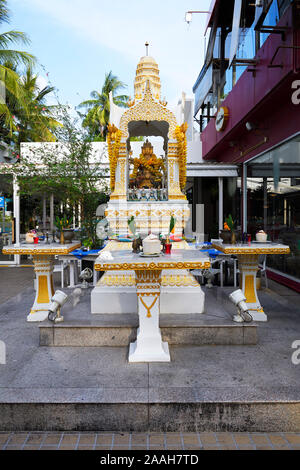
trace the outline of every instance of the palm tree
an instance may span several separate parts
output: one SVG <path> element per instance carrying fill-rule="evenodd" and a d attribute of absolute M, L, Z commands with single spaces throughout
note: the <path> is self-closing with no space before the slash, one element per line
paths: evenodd
<path fill-rule="evenodd" d="M 25 107 L 26 107 L 24 92 L 20 82 L 20 78 L 16 70 L 16 67 L 21 64 L 25 64 L 27 66 L 31 66 L 35 60 L 34 56 L 26 52 L 10 49 L 10 45 L 20 41 L 25 44 L 29 44 L 29 40 L 26 34 L 22 32 L 13 30 L 0 34 L 0 84 L 3 84 L 4 91 L 5 93 L 1 93 L 0 100 L 0 120 L 2 129 L 5 126 L 10 137 L 16 128 L 12 115 L 5 99 L 6 92 L 10 93 L 18 101 Z M 9 21 L 9 11 L 7 8 L 7 0 L 0 0 L 0 24 Z"/>
<path fill-rule="evenodd" d="M 16 143 L 18 143 L 29 141 L 55 141 L 56 139 L 53 132 L 57 127 L 62 125 L 54 118 L 54 113 L 57 109 L 57 106 L 50 106 L 46 104 L 47 95 L 54 91 L 54 87 L 47 86 L 40 90 L 38 84 L 38 76 L 33 74 L 31 67 L 27 67 L 25 76 L 21 77 L 20 82 L 24 93 L 26 104 L 26 109 L 22 106 L 19 105 L 18 101 L 15 101 L 14 114 L 16 118 L 17 126 L 17 136 Z"/>
<path fill-rule="evenodd" d="M 123 107 L 127 107 L 128 95 L 115 95 L 118 90 L 126 87 L 126 85 L 110 72 L 104 76 L 105 78 L 101 93 L 95 90 L 90 93 L 91 99 L 84 101 L 78 105 L 78 109 L 84 108 L 88 111 L 83 116 L 83 127 L 88 128 L 91 138 L 101 140 L 99 139 L 105 140 L 106 136 L 110 110 L 109 93 L 112 92 L 114 104 Z"/>

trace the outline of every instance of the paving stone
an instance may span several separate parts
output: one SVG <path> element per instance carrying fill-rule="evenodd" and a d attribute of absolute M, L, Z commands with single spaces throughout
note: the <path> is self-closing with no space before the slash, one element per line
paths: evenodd
<path fill-rule="evenodd" d="M 131 449 L 129 447 L 129 445 L 124 444 L 122 445 L 115 445 L 113 446 L 113 450 L 127 450 Z"/>
<path fill-rule="evenodd" d="M 284 436 L 288 441 L 289 443 L 297 445 L 300 445 L 300 434 L 293 434 L 285 433 Z"/>
<path fill-rule="evenodd" d="M 28 433 L 13 433 L 11 437 L 8 444 L 9 446 L 16 445 L 20 445 L 24 444 L 28 436 Z"/>
<path fill-rule="evenodd" d="M 4 450 L 8 450 L 12 451 L 17 450 L 22 450 L 23 445 L 22 447 L 22 445 L 13 445 L 9 446 L 6 446 Z"/>
<path fill-rule="evenodd" d="M 96 443 L 97 447 L 98 445 L 103 446 L 111 446 L 112 444 L 112 438 L 113 436 L 114 435 L 105 433 L 101 434 L 101 433 L 97 435 L 97 439 Z"/>
<path fill-rule="evenodd" d="M 54 450 L 54 451 L 58 450 L 57 446 L 53 445 L 45 445 L 47 446 L 43 446 L 39 449 L 42 450 L 46 450 L 46 451 L 50 450 Z"/>
<path fill-rule="evenodd" d="M 68 445 L 63 445 L 59 447 L 59 450 L 75 450 L 76 446 L 74 443 L 74 445 L 70 444 Z"/>
<path fill-rule="evenodd" d="M 130 438 L 130 434 L 128 433 L 124 434 L 114 434 L 114 448 L 117 445 L 129 445 Z"/>
<path fill-rule="evenodd" d="M 79 442 L 79 446 L 92 445 L 92 447 L 95 443 L 96 435 L 94 434 L 81 434 L 80 437 Z"/>
<path fill-rule="evenodd" d="M 208 450 L 212 451 L 213 449 L 213 451 L 222 450 L 221 447 L 217 446 L 208 445 L 204 445 L 203 448 L 203 450 Z"/>
<path fill-rule="evenodd" d="M 182 442 L 180 434 L 174 433 L 167 433 L 166 438 L 167 445 L 180 445 L 180 447 L 182 446 Z"/>
<path fill-rule="evenodd" d="M 268 432 L 268 437 L 273 445 L 280 446 L 287 446 L 287 442 L 282 436 L 274 434 L 269 434 Z"/>
<path fill-rule="evenodd" d="M 75 445 L 74 446 L 77 444 L 79 436 L 79 434 L 64 434 L 64 435 L 61 442 L 61 446 L 71 445 Z"/>
<path fill-rule="evenodd" d="M 256 448 L 256 450 L 273 450 L 273 447 L 272 446 L 262 445 L 257 445 Z"/>
<path fill-rule="evenodd" d="M 200 438 L 200 440 L 203 445 L 217 445 L 216 435 L 214 433 L 210 433 L 202 432 L 200 434 L 199 432 Z"/>
<path fill-rule="evenodd" d="M 270 441 L 269 441 L 267 436 L 262 434 L 252 434 L 252 436 L 251 436 L 254 443 L 258 446 L 258 445 L 262 445 L 267 444 L 265 445 L 270 445 Z"/>
<path fill-rule="evenodd" d="M 239 447 L 242 445 L 252 445 L 252 443 L 250 438 L 247 434 L 239 433 L 234 433 L 233 436 L 236 442 Z"/>
<path fill-rule="evenodd" d="M 133 433 L 132 436 L 132 441 L 131 439 L 132 445 L 147 445 L 147 435 L 145 434 L 137 434 Z"/>
<path fill-rule="evenodd" d="M 184 443 L 185 448 L 187 444 L 188 445 L 192 445 L 194 444 L 196 445 L 200 445 L 199 442 L 199 440 L 197 434 L 193 433 L 188 433 L 190 434 L 184 433 L 182 435 Z"/>
<path fill-rule="evenodd" d="M 0 446 L 6 443 L 10 435 L 10 433 L 3 433 L 5 434 L 0 433 Z"/>
<path fill-rule="evenodd" d="M 26 445 L 30 445 L 41 444 L 42 440 L 45 438 L 45 434 L 41 433 L 30 433 L 30 434 L 27 440 L 26 441 Z"/>
<path fill-rule="evenodd" d="M 83 450 L 81 451 L 88 450 L 93 450 L 94 446 L 93 448 L 93 445 L 77 445 L 79 446 L 75 449 L 78 450 Z"/>
<path fill-rule="evenodd" d="M 52 445 L 58 445 L 61 439 L 62 434 L 48 434 L 45 439 L 43 443 L 43 445 L 47 445 L 45 446 Z"/>

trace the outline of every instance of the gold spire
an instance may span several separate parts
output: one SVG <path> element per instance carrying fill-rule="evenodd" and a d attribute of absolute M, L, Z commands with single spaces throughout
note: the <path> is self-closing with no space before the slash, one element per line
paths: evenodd
<path fill-rule="evenodd" d="M 159 73 L 158 65 L 152 57 L 148 55 L 148 50 L 149 44 L 147 40 L 145 44 L 146 48 L 146 55 L 141 58 L 137 66 L 134 87 L 135 100 L 141 100 L 145 91 L 146 85 L 147 80 L 149 80 L 150 87 L 152 95 L 156 100 L 160 100 L 160 91 L 161 87 Z"/>

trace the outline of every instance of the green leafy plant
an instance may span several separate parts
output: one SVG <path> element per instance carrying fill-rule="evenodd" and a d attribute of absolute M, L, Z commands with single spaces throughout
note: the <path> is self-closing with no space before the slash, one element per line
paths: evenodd
<path fill-rule="evenodd" d="M 62 217 L 56 216 L 55 220 L 55 224 L 57 228 L 61 231 L 61 230 L 70 228 L 72 221 L 72 216 L 71 218 L 66 215 L 65 215 Z"/>
<path fill-rule="evenodd" d="M 225 217 L 224 229 L 227 230 L 233 231 L 234 229 L 235 221 L 233 219 L 231 214 L 229 214 L 229 215 L 226 219 Z M 227 224 L 227 228 L 226 226 Z"/>

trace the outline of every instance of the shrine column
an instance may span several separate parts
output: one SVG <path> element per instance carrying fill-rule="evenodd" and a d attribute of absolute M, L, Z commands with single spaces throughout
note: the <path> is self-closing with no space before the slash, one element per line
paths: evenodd
<path fill-rule="evenodd" d="M 169 141 L 168 148 L 168 199 L 179 199 L 186 200 L 186 196 L 182 193 L 180 189 L 179 172 L 179 166 L 177 150 L 177 141 Z"/>
<path fill-rule="evenodd" d="M 118 157 L 115 175 L 115 186 L 114 191 L 111 196 L 111 199 L 116 199 L 126 201 L 127 197 L 127 158 L 126 145 L 126 141 L 121 141 L 119 149 Z"/>

